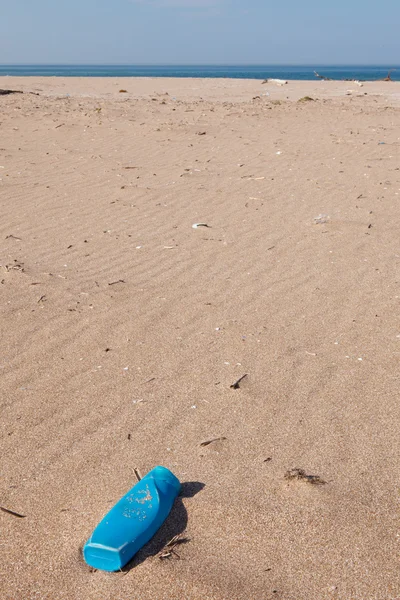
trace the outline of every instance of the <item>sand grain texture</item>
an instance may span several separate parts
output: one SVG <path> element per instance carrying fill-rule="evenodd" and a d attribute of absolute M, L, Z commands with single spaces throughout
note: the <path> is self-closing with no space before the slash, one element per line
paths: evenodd
<path fill-rule="evenodd" d="M 0 250 L 1 506 L 27 516 L 21 519 L 0 510 L 2 600 L 95 600 L 271 600 L 386 600 L 400 598 L 399 539 L 399 384 L 400 322 L 399 318 L 400 84 L 375 83 L 359 88 L 348 82 L 292 82 L 283 88 L 258 82 L 212 81 L 0 78 L 0 87 L 39 92 L 0 98 Z M 172 469 L 184 484 L 184 493 L 162 531 L 123 574 L 92 573 L 83 562 L 79 550 L 101 517 L 135 482 L 134 467 L 145 473 L 158 463 Z M 167 540 L 182 532 L 192 539 L 178 548 L 181 559 L 161 561 L 157 555 Z M 321 478 L 325 485 L 310 485 L 306 479 L 284 477 L 293 468 Z M 246 373 L 239 389 L 229 387 Z M 307 94 L 316 102 L 297 102 Z M 202 221 L 211 227 L 191 228 Z"/>

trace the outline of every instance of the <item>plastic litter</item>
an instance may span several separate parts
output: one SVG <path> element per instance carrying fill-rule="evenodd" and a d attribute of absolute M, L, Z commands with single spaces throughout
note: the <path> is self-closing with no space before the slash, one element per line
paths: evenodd
<path fill-rule="evenodd" d="M 288 81 L 287 80 L 279 79 L 275 79 L 271 78 L 273 79 L 268 79 L 267 78 L 266 83 L 274 83 L 278 85 L 278 86 L 282 86 L 288 83 Z"/>
<path fill-rule="evenodd" d="M 153 537 L 167 517 L 181 488 L 181 484 L 175 475 L 168 469 L 158 465 L 145 476 L 124 496 L 120 499 L 96 527 L 83 549 L 83 555 L 87 564 L 96 569 L 107 571 L 117 571 L 123 568 L 144 545 Z"/>
<path fill-rule="evenodd" d="M 324 224 L 328 222 L 329 222 L 330 218 L 329 215 L 323 214 L 319 214 L 321 215 L 315 216 L 313 220 L 315 224 Z"/>

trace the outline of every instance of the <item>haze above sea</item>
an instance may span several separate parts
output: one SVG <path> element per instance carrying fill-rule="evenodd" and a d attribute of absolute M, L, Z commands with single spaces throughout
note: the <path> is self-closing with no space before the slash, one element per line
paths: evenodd
<path fill-rule="evenodd" d="M 218 78 L 254 79 L 281 78 L 291 80 L 316 80 L 315 71 L 324 76 L 335 80 L 352 79 L 368 81 L 379 80 L 385 78 L 391 69 L 391 79 L 400 81 L 400 66 L 396 68 L 391 65 L 373 66 L 359 66 L 355 65 L 337 66 L 325 66 L 321 65 L 305 66 L 241 65 L 103 65 L 0 65 L 0 76 L 49 76 L 72 77 L 129 77 Z"/>

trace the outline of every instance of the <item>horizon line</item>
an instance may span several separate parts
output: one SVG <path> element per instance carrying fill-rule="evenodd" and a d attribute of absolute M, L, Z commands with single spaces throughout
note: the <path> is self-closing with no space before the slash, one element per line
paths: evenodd
<path fill-rule="evenodd" d="M 382 67 L 389 68 L 387 64 L 394 64 L 398 68 L 400 64 L 390 63 L 197 63 L 132 63 L 117 63 L 119 62 L 105 63 L 98 62 L 92 63 L 75 63 L 77 62 L 66 63 L 62 62 L 58 63 L 46 63 L 42 62 L 34 63 L 24 63 L 17 62 L 13 63 L 0 63 L 0 67 L 26 67 L 30 66 L 35 67 L 93 67 L 176 67 L 267 67 Z"/>

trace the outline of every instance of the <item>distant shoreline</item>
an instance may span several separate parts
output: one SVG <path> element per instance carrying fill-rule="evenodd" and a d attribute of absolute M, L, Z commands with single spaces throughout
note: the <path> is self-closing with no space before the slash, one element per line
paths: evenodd
<path fill-rule="evenodd" d="M 0 76 L 70 77 L 119 77 L 176 78 L 227 79 L 256 80 L 272 78 L 277 78 L 295 81 L 318 81 L 313 72 L 317 71 L 322 75 L 336 81 L 356 80 L 373 82 L 382 80 L 391 72 L 392 81 L 400 81 L 400 66 L 370 65 L 345 65 L 329 66 L 317 65 L 313 66 L 267 65 L 107 65 L 0 65 Z"/>
<path fill-rule="evenodd" d="M 272 80 L 265 84 L 259 79 L 151 77 L 74 77 L 4 77 L 0 77 L 0 88 L 19 91 L 36 93 L 41 96 L 74 98 L 115 99 L 119 102 L 154 99 L 161 96 L 169 97 L 172 102 L 197 100 L 216 102 L 269 102 L 282 101 L 287 102 L 296 101 L 307 96 L 317 100 L 341 100 L 359 97 L 366 98 L 373 97 L 393 106 L 398 106 L 400 101 L 400 82 L 375 81 L 371 82 L 304 80 L 282 80 L 287 83 Z"/>

